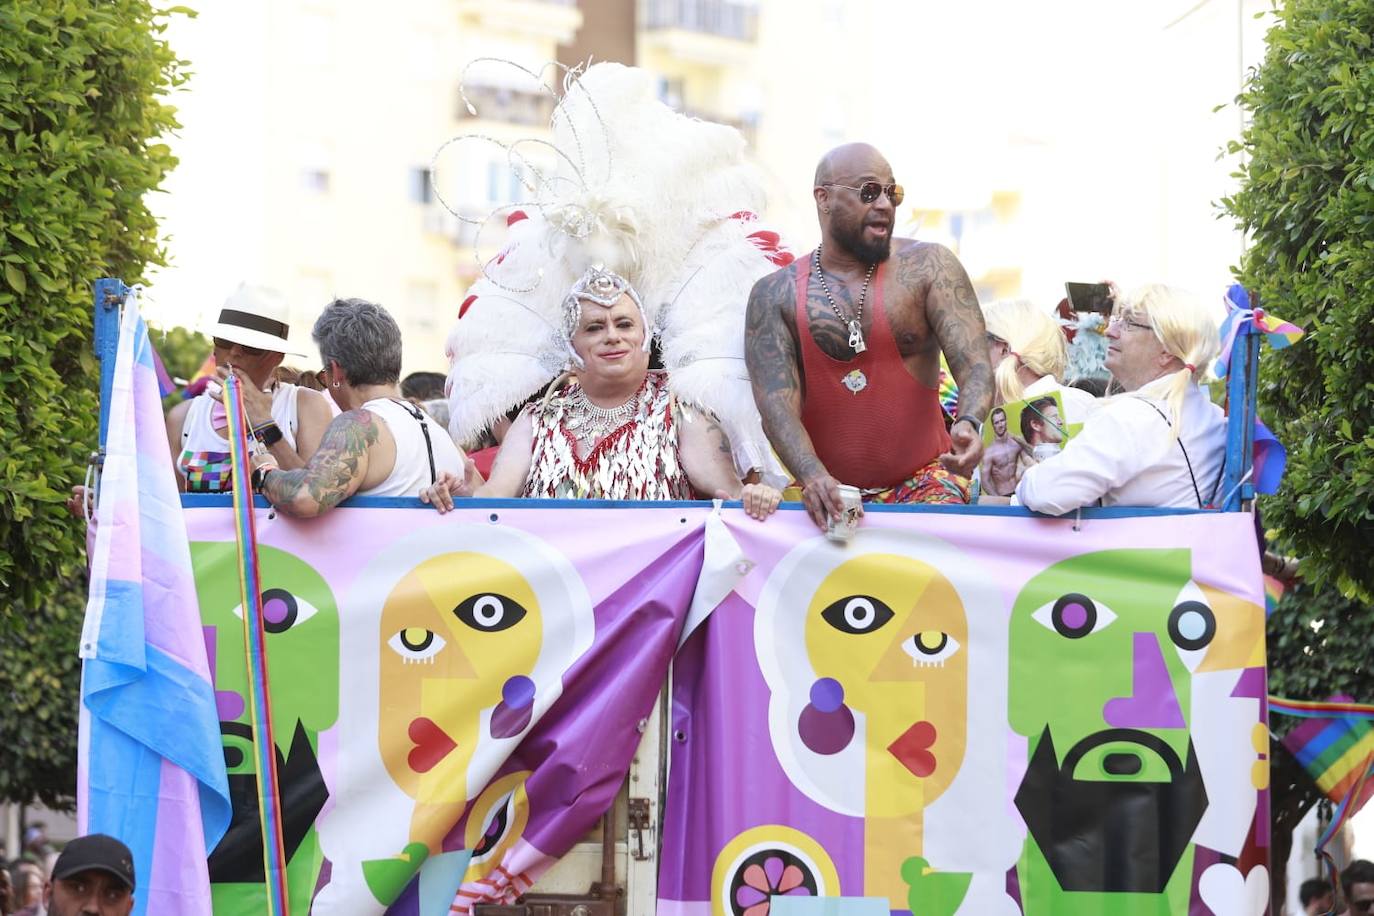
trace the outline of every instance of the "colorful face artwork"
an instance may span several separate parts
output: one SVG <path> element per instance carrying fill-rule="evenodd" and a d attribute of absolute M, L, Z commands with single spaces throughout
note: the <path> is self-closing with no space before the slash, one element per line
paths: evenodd
<path fill-rule="evenodd" d="M 267 648 L 272 691 L 272 726 L 277 747 L 278 781 L 283 802 L 283 828 L 291 909 L 306 912 L 323 862 L 314 823 L 329 797 L 319 760 L 319 735 L 334 725 L 338 714 L 339 650 L 339 615 L 330 587 L 316 570 L 289 553 L 267 546 L 259 546 Z M 208 859 L 214 904 L 222 912 L 260 912 L 266 905 L 258 788 L 248 696 L 248 682 L 236 546 L 232 543 L 192 543 L 191 548 L 203 624 L 221 724 L 233 811 L 232 824 Z"/>
<path fill-rule="evenodd" d="M 513 566 L 486 553 L 456 552 L 435 556 L 410 570 L 388 597 L 382 611 L 379 637 L 381 701 L 378 740 L 389 775 L 400 788 L 416 800 L 412 837 L 434 846 L 457 821 L 468 799 L 478 793 L 485 781 L 470 785 L 468 767 L 482 737 L 511 738 L 522 733 L 530 723 L 536 686 L 531 678 L 542 647 L 543 611 L 529 581 Z"/>
<path fill-rule="evenodd" d="M 755 622 L 755 643 L 761 668 L 771 690 L 770 728 L 778 758 L 796 787 L 830 809 L 863 818 L 863 886 L 846 888 L 845 894 L 888 898 L 894 909 L 908 909 L 914 874 L 921 884 L 928 870 L 967 867 L 967 857 L 953 850 L 943 863 L 925 845 L 927 813 L 955 783 L 968 752 L 970 660 L 969 599 L 986 604 L 993 598 L 980 590 L 965 559 L 946 544 L 914 533 L 861 530 L 849 547 L 834 546 L 820 537 L 799 547 L 778 564 L 760 596 Z M 969 874 L 961 874 L 928 912 L 954 912 L 968 886 Z M 997 752 L 980 754 L 985 765 Z"/>
<path fill-rule="evenodd" d="M 323 912 L 363 893 L 381 908 L 392 903 L 418 872 L 423 885 L 451 886 L 449 900 L 462 881 L 481 879 L 520 838 L 528 808 L 522 780 L 506 776 L 489 786 L 507 756 L 561 692 L 563 672 L 592 642 L 590 598 L 571 564 L 531 535 L 501 525 L 455 526 L 402 539 L 378 555 L 360 574 L 346 609 L 357 625 L 346 630 L 343 651 L 354 676 L 342 687 L 340 737 L 352 750 L 340 763 L 340 797 L 351 802 L 324 814 L 320 831 L 334 871 L 316 903 Z"/>
<path fill-rule="evenodd" d="M 1010 632 L 1009 721 L 1014 731 L 1028 739 L 1028 767 L 1014 800 L 1030 832 L 1018 872 L 1025 914 L 1174 913 L 1187 911 L 1193 882 L 1194 838 L 1216 791 L 1237 771 L 1231 753 L 1221 750 L 1210 778 L 1195 736 L 1199 719 L 1238 714 L 1244 732 L 1258 723 L 1257 701 L 1244 698 L 1239 670 L 1262 660 L 1262 613 L 1258 607 L 1194 582 L 1189 549 L 1126 549 L 1089 553 L 1058 563 L 1031 579 L 1015 601 Z M 1253 816 L 1255 786 L 1249 786 L 1250 806 L 1241 805 L 1211 831 L 1236 855 Z M 1197 686 L 1210 684 L 1210 697 L 1203 710 Z M 1222 683 L 1205 679 L 1222 673 Z"/>

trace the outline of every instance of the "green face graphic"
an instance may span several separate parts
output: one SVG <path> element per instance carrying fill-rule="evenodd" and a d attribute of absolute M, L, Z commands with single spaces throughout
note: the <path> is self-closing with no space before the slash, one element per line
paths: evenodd
<path fill-rule="evenodd" d="M 299 558 L 275 548 L 259 546 L 273 729 L 279 746 L 288 747 L 298 720 L 311 736 L 334 725 L 338 714 L 339 616 L 332 592 L 322 576 Z M 192 554 L 203 626 L 213 629 L 211 658 L 222 721 L 252 722 L 247 702 L 247 676 L 236 547 L 231 543 L 192 543 Z"/>
<path fill-rule="evenodd" d="M 1192 677 L 1204 663 L 1218 630 L 1218 596 L 1193 583 L 1190 551 L 1182 549 L 1126 549 L 1091 553 L 1060 562 L 1029 581 L 1015 603 L 1010 627 L 1009 718 L 1013 730 L 1029 739 L 1028 767 L 1014 800 L 1030 832 L 1021 875 L 1026 914 L 1109 912 L 1173 913 L 1186 897 L 1191 855 L 1189 841 L 1209 804 L 1196 752 L 1190 737 Z"/>
<path fill-rule="evenodd" d="M 1216 619 L 1201 590 L 1191 583 L 1190 552 L 1178 549 L 1124 549 L 1085 554 L 1054 565 L 1029 581 L 1014 605 L 1010 631 L 1009 717 L 1014 731 L 1035 741 L 1048 726 L 1060 759 L 1082 738 L 1110 729 L 1139 729 L 1163 739 L 1181 759 L 1187 752 L 1191 673 L 1200 663 L 1216 630 Z M 1144 770 L 1153 770 L 1157 761 L 1141 760 Z"/>
<path fill-rule="evenodd" d="M 313 825 L 329 795 L 317 759 L 319 733 L 335 724 L 338 716 L 339 650 L 339 614 L 331 591 L 320 574 L 295 556 L 274 548 L 259 546 L 273 736 L 276 745 L 279 791 L 284 799 L 283 828 L 291 909 L 306 912 L 323 862 Z M 257 807 L 258 780 L 248 683 L 236 547 L 231 543 L 192 543 L 192 558 L 216 694 L 233 811 L 229 830 L 208 858 L 215 910 L 226 912 L 261 912 L 266 908 L 261 830 Z"/>

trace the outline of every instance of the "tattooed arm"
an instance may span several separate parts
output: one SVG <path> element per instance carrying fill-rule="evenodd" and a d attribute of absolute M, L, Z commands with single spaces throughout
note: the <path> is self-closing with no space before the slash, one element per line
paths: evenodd
<path fill-rule="evenodd" d="M 839 516 L 843 510 L 838 490 L 839 482 L 831 477 L 817 455 L 810 437 L 802 423 L 802 393 L 796 332 L 789 318 L 795 295 L 794 276 L 792 270 L 782 269 L 757 281 L 751 291 L 746 318 L 745 356 L 755 400 L 762 419 L 763 428 L 772 446 L 790 472 L 803 485 L 803 497 L 809 514 L 818 526 L 825 527 L 829 515 Z"/>
<path fill-rule="evenodd" d="M 379 427 L 377 417 L 370 411 L 358 409 L 344 413 L 334 419 L 326 431 L 317 450 L 303 468 L 292 470 L 273 469 L 263 478 L 262 493 L 281 513 L 297 517 L 313 517 L 322 514 L 357 492 L 366 477 L 370 447 L 378 441 Z"/>
<path fill-rule="evenodd" d="M 994 377 L 988 356 L 985 325 L 976 294 L 965 270 L 955 255 L 943 246 L 932 244 L 908 249 L 900 254 L 899 279 L 916 297 L 924 299 L 926 316 L 960 392 L 956 417 L 969 417 L 981 424 L 991 409 Z M 972 424 L 960 422 L 951 427 L 952 451 L 940 457 L 942 462 L 952 472 L 968 476 L 978 464 L 983 449 L 981 436 Z"/>

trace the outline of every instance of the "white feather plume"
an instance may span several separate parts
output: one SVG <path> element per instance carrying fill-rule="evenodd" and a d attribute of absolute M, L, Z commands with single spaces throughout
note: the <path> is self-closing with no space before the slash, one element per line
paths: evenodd
<path fill-rule="evenodd" d="M 594 65 L 567 87 L 552 120 L 553 142 L 564 165 L 556 177 L 542 183 L 536 203 L 525 208 L 528 218 L 513 224 L 500 263 L 490 263 L 468 294 L 477 296 L 449 335 L 451 430 L 461 442 L 473 439 L 494 420 L 552 380 L 567 362 L 560 329 L 562 300 L 572 283 L 593 263 L 601 263 L 628 278 L 639 292 L 650 326 L 659 330 L 662 354 L 675 394 L 717 415 L 730 436 L 739 466 L 777 470 L 755 409 L 743 355 L 745 306 L 753 282 L 777 268 L 751 236 L 762 228 L 752 217 L 765 203 L 761 178 L 745 160 L 745 141 L 736 129 L 679 115 L 657 99 L 651 74 L 610 62 Z"/>

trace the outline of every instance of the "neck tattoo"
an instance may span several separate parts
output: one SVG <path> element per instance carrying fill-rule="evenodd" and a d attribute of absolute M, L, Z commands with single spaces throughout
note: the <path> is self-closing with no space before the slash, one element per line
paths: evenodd
<path fill-rule="evenodd" d="M 870 265 L 859 297 L 855 317 L 846 318 L 837 304 L 826 282 L 821 266 L 821 248 L 818 244 L 814 257 L 815 271 L 824 294 L 832 310 L 838 319 L 847 326 L 849 333 L 849 345 L 856 355 L 865 352 L 867 348 L 863 336 L 861 326 L 866 295 L 870 282 L 877 267 L 876 263 Z"/>

